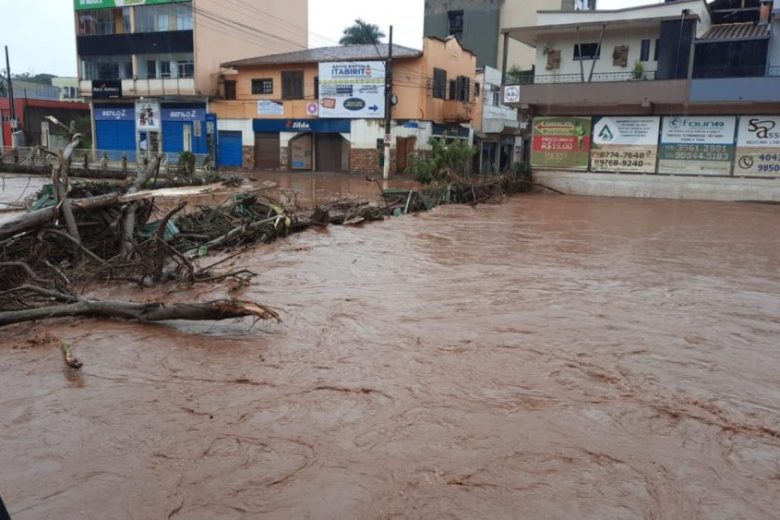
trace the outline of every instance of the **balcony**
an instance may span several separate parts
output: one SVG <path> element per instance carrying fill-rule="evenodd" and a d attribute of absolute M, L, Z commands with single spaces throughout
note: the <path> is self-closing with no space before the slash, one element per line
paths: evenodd
<path fill-rule="evenodd" d="M 473 103 L 456 100 L 445 100 L 442 104 L 442 119 L 446 122 L 466 122 L 471 121 L 473 109 Z"/>
<path fill-rule="evenodd" d="M 193 78 L 167 78 L 163 79 L 122 79 L 122 97 L 161 96 L 196 95 L 195 84 Z M 80 91 L 82 96 L 92 97 L 92 81 L 86 80 L 80 81 Z"/>
<path fill-rule="evenodd" d="M 557 105 L 570 107 L 568 112 L 575 111 L 587 112 L 595 107 L 631 106 L 648 108 L 653 104 L 683 104 L 687 98 L 687 80 L 655 80 L 655 71 L 646 71 L 640 75 L 630 72 L 608 73 L 594 73 L 590 81 L 587 81 L 589 74 L 585 73 L 585 82 L 580 74 L 537 75 L 529 79 L 529 83 L 517 85 L 519 95 L 508 98 L 504 89 L 504 102 L 507 106 L 526 108 L 533 105 L 537 105 L 549 107 Z"/>

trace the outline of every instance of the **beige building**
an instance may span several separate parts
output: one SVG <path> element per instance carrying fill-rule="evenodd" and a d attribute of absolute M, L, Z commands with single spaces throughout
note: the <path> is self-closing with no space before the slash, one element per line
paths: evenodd
<path fill-rule="evenodd" d="M 246 57 L 307 49 L 308 43 L 308 0 L 257 0 L 233 3 L 228 10 L 222 0 L 135 0 L 131 3 L 112 0 L 76 0 L 74 6 L 80 94 L 89 101 L 92 108 L 96 149 L 133 154 L 163 152 L 175 154 L 185 151 L 200 154 L 214 154 L 216 124 L 208 118 L 210 98 L 217 94 L 221 63 Z M 142 110 L 138 107 L 141 99 L 144 104 Z M 120 3 L 133 5 L 116 7 Z"/>
<path fill-rule="evenodd" d="M 222 165 L 274 170 L 347 171 L 358 173 L 380 173 L 380 151 L 384 137 L 384 65 L 381 60 L 387 53 L 387 44 L 330 47 L 266 56 L 224 63 L 223 67 L 231 70 L 223 76 L 223 99 L 212 102 L 211 107 L 217 116 L 223 157 L 237 157 L 236 161 Z M 398 100 L 391 113 L 391 168 L 393 172 L 403 171 L 410 153 L 429 150 L 428 140 L 432 135 L 473 140 L 472 120 L 474 116 L 479 87 L 475 82 L 476 57 L 455 39 L 425 38 L 422 51 L 400 46 L 393 46 L 393 93 Z M 350 108 L 334 115 L 330 112 L 341 107 L 337 91 L 332 97 L 328 90 L 333 88 L 324 75 L 335 67 L 364 71 L 367 67 L 371 70 L 356 80 L 354 75 L 334 86 L 353 93 L 344 102 Z M 374 94 L 359 85 L 378 77 Z"/>

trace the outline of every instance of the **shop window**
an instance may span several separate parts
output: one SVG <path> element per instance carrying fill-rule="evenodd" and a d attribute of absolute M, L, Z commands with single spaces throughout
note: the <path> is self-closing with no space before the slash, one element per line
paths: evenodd
<path fill-rule="evenodd" d="M 251 93 L 254 95 L 269 94 L 273 94 L 273 79 L 267 78 L 262 78 L 258 79 L 251 79 Z"/>
<path fill-rule="evenodd" d="M 304 99 L 303 78 L 303 71 L 282 71 L 282 99 Z"/>
<path fill-rule="evenodd" d="M 581 44 L 575 44 L 574 49 L 574 60 L 596 60 L 600 58 L 600 45 L 597 43 L 585 43 Z"/>
<path fill-rule="evenodd" d="M 225 100 L 237 100 L 236 87 L 236 81 L 225 81 Z"/>
<path fill-rule="evenodd" d="M 445 99 L 446 95 L 447 75 L 446 70 L 437 68 L 434 68 L 433 73 L 433 82 L 432 97 L 439 99 Z"/>

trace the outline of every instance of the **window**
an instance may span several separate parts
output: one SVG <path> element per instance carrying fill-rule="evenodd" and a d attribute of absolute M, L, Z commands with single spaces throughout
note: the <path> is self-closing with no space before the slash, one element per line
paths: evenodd
<path fill-rule="evenodd" d="M 81 11 L 78 12 L 78 33 L 80 36 L 91 35 L 98 35 L 121 34 L 130 32 L 130 8 L 115 8 L 113 9 L 101 9 Z"/>
<path fill-rule="evenodd" d="M 641 42 L 640 61 L 644 62 L 649 61 L 650 49 L 650 39 L 642 39 Z"/>
<path fill-rule="evenodd" d="M 432 96 L 438 99 L 445 99 L 446 95 L 447 75 L 445 69 L 434 68 Z"/>
<path fill-rule="evenodd" d="M 455 82 L 456 83 L 455 90 L 455 95 L 453 99 L 466 102 L 470 100 L 470 81 L 468 77 L 464 76 L 458 76 Z"/>
<path fill-rule="evenodd" d="M 194 77 L 194 64 L 192 60 L 186 60 L 182 61 L 177 61 L 177 73 L 179 78 L 190 78 Z"/>
<path fill-rule="evenodd" d="M 449 83 L 449 95 L 448 99 L 453 100 L 457 99 L 458 81 L 456 80 L 450 80 Z"/>
<path fill-rule="evenodd" d="M 159 61 L 159 72 L 160 70 L 159 78 L 172 78 L 171 65 L 171 61 Z"/>
<path fill-rule="evenodd" d="M 129 57 L 96 56 L 82 62 L 82 79 L 89 80 L 105 80 L 130 79 L 133 74 L 132 63 Z"/>
<path fill-rule="evenodd" d="M 476 82 L 475 81 L 474 87 L 475 85 L 475 97 L 478 97 L 480 94 L 480 83 Z"/>
<path fill-rule="evenodd" d="M 157 68 L 156 66 L 157 64 L 156 60 L 148 60 L 147 63 L 147 78 L 156 78 L 157 76 Z"/>
<path fill-rule="evenodd" d="M 314 95 L 315 99 L 319 99 L 319 80 L 318 76 L 314 76 Z"/>
<path fill-rule="evenodd" d="M 251 79 L 251 91 L 253 95 L 264 94 L 273 94 L 273 80 L 268 78 L 264 78 L 260 79 Z"/>
<path fill-rule="evenodd" d="M 598 43 L 584 43 L 582 44 L 575 44 L 574 49 L 574 60 L 594 60 L 599 59 L 600 55 L 600 47 Z"/>
<path fill-rule="evenodd" d="M 303 71 L 282 71 L 282 99 L 303 99 L 304 97 Z"/>
<path fill-rule="evenodd" d="M 160 13 L 157 19 L 157 31 L 166 31 L 170 30 L 170 17 L 168 13 Z"/>
<path fill-rule="evenodd" d="M 492 86 L 491 88 L 492 98 L 492 106 L 498 107 L 500 104 L 500 93 L 501 95 L 500 87 L 496 86 Z"/>
<path fill-rule="evenodd" d="M 225 100 L 236 100 L 236 81 L 225 81 Z"/>
<path fill-rule="evenodd" d="M 448 11 L 448 34 L 456 37 L 460 39 L 462 37 L 464 21 L 463 10 L 459 10 L 455 11 Z"/>
<path fill-rule="evenodd" d="M 653 61 L 658 61 L 659 52 L 660 44 L 660 39 L 656 39 L 655 41 L 655 45 Z"/>

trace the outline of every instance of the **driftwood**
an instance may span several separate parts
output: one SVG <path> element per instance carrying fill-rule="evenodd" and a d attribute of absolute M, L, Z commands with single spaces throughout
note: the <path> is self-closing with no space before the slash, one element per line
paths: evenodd
<path fill-rule="evenodd" d="M 125 208 L 125 214 L 122 225 L 122 234 L 121 253 L 123 257 L 127 257 L 135 251 L 136 245 L 134 241 L 134 237 L 136 221 L 136 204 L 131 204 Z M 140 191 L 146 182 L 159 172 L 160 164 L 165 156 L 164 154 L 160 154 L 151 162 L 145 170 L 139 168 L 135 178 L 124 194 L 131 195 Z"/>

